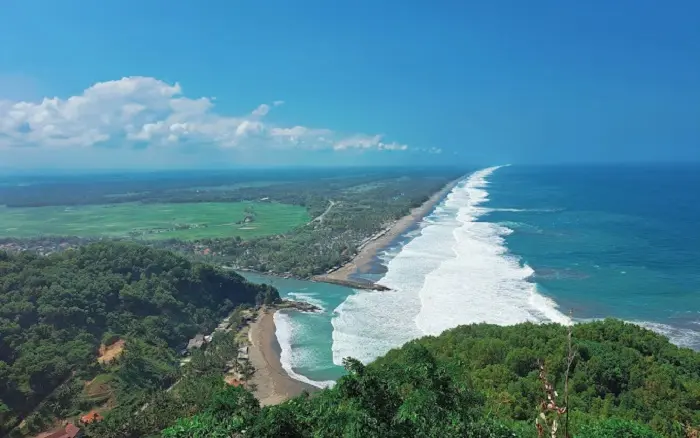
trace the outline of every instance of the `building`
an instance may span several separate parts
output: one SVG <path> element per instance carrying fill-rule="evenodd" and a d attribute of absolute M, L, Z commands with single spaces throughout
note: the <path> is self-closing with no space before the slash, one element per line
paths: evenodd
<path fill-rule="evenodd" d="M 83 436 L 82 430 L 70 423 L 63 428 L 59 430 L 52 432 L 46 432 L 36 436 L 33 438 L 79 438 Z"/>
<path fill-rule="evenodd" d="M 243 346 L 238 349 L 238 358 L 241 359 L 248 360 L 249 356 L 249 350 L 247 345 Z"/>
<path fill-rule="evenodd" d="M 228 375 L 224 378 L 224 380 L 228 385 L 236 387 L 238 386 L 242 386 L 243 382 L 234 376 Z"/>
<path fill-rule="evenodd" d="M 190 339 L 186 348 L 189 351 L 195 348 L 201 348 L 206 342 L 205 337 L 203 334 L 199 334 L 194 337 L 195 338 Z"/>
<path fill-rule="evenodd" d="M 249 360 L 249 353 L 248 346 L 244 346 L 239 348 L 237 356 L 237 362 L 241 365 L 242 365 Z"/>
<path fill-rule="evenodd" d="M 95 411 L 92 411 L 87 414 L 81 417 L 80 422 L 81 424 L 85 424 L 86 425 L 91 423 L 98 422 L 103 420 L 103 418 L 99 413 Z"/>

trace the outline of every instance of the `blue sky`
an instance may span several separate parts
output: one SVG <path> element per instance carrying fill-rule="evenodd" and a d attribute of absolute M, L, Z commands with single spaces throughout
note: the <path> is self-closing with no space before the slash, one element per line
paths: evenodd
<path fill-rule="evenodd" d="M 437 1 L 210 1 L 205 2 L 29 0 L 4 3 L 0 15 L 0 168 L 59 167 L 222 167 L 253 164 L 466 164 L 681 161 L 700 161 L 700 3 L 693 1 L 503 1 L 481 2 Z"/>

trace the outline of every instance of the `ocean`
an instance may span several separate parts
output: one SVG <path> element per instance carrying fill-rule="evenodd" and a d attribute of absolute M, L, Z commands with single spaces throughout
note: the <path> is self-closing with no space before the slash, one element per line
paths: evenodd
<path fill-rule="evenodd" d="M 700 185 L 699 166 L 658 166 L 494 167 L 469 174 L 426 218 L 382 253 L 372 277 L 392 288 L 391 292 L 358 291 L 331 285 L 291 280 L 275 284 L 285 296 L 307 300 L 324 308 L 320 315 L 293 313 L 280 314 L 276 319 L 278 340 L 281 346 L 283 365 L 293 376 L 322 387 L 342 374 L 342 358 L 351 356 L 367 362 L 412 339 L 441 332 L 461 324 L 484 322 L 505 325 L 527 321 L 566 323 L 611 317 L 633 322 L 668 336 L 675 344 L 700 350 Z"/>
<path fill-rule="evenodd" d="M 251 282 L 269 284 L 278 289 L 281 297 L 310 303 L 320 308 L 320 313 L 305 313 L 294 311 L 277 311 L 274 317 L 280 362 L 287 373 L 293 378 L 318 387 L 330 386 L 336 380 L 344 374 L 344 367 L 334 363 L 332 352 L 332 337 L 333 327 L 331 322 L 335 309 L 349 296 L 357 292 L 352 289 L 331 284 L 284 278 L 249 272 L 238 272 Z"/>

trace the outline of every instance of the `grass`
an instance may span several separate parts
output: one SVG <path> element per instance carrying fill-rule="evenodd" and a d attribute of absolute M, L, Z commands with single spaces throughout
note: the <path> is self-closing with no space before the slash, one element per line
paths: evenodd
<path fill-rule="evenodd" d="M 94 406 L 104 403 L 113 395 L 113 388 L 110 386 L 114 378 L 113 374 L 100 374 L 91 381 L 86 383 L 83 392 L 83 399 Z"/>
<path fill-rule="evenodd" d="M 0 237 L 74 236 L 87 237 L 131 237 L 147 239 L 169 239 L 192 240 L 206 238 L 239 236 L 244 239 L 254 237 L 284 233 L 310 220 L 306 208 L 299 206 L 275 203 L 238 202 L 234 203 L 186 203 L 152 204 L 126 203 L 99 205 L 62 206 L 15 208 L 0 207 Z M 252 208 L 256 219 L 249 223 L 235 223 L 242 221 Z"/>

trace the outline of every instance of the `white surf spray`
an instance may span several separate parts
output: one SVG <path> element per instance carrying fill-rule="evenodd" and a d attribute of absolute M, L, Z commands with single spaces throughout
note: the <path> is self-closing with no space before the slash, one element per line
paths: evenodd
<path fill-rule="evenodd" d="M 299 332 L 304 328 L 294 322 L 288 314 L 279 311 L 274 314 L 274 320 L 277 340 L 281 350 L 280 357 L 280 363 L 289 376 L 300 381 L 320 388 L 331 387 L 336 383 L 333 381 L 314 381 L 295 371 L 292 365 L 300 367 L 308 364 L 312 364 L 317 361 L 310 348 L 293 348 L 293 340 L 304 339 L 304 334 Z"/>
<path fill-rule="evenodd" d="M 664 336 L 673 344 L 679 347 L 695 349 L 696 351 L 700 350 L 700 331 L 689 328 L 676 327 L 666 324 L 658 322 L 637 320 L 624 320 L 624 322 L 636 325 L 652 331 L 656 333 Z M 588 323 L 598 321 L 604 321 L 606 318 L 575 318 L 574 323 Z M 700 325 L 700 321 L 696 322 L 691 322 L 691 324 Z"/>
<path fill-rule="evenodd" d="M 487 201 L 486 180 L 498 167 L 493 167 L 475 172 L 455 187 L 432 215 L 422 221 L 419 235 L 405 245 L 387 264 L 387 273 L 379 282 L 391 288 L 391 292 L 361 292 L 350 296 L 335 310 L 336 315 L 333 319 L 333 361 L 341 365 L 343 357 L 352 356 L 364 362 L 368 362 L 413 339 L 426 335 L 434 335 L 461 324 L 484 322 L 506 325 L 528 321 L 570 323 L 569 319 L 558 311 L 554 302 L 537 293 L 536 285 L 526 280 L 534 272 L 506 251 L 503 236 L 513 231 L 503 226 L 476 220 L 489 210 L 479 205 Z"/>
<path fill-rule="evenodd" d="M 669 325 L 656 322 L 642 321 L 629 321 L 631 322 L 665 336 L 674 344 L 680 347 L 692 348 L 698 350 L 700 347 L 700 331 L 694 330 L 687 328 L 674 327 Z"/>

